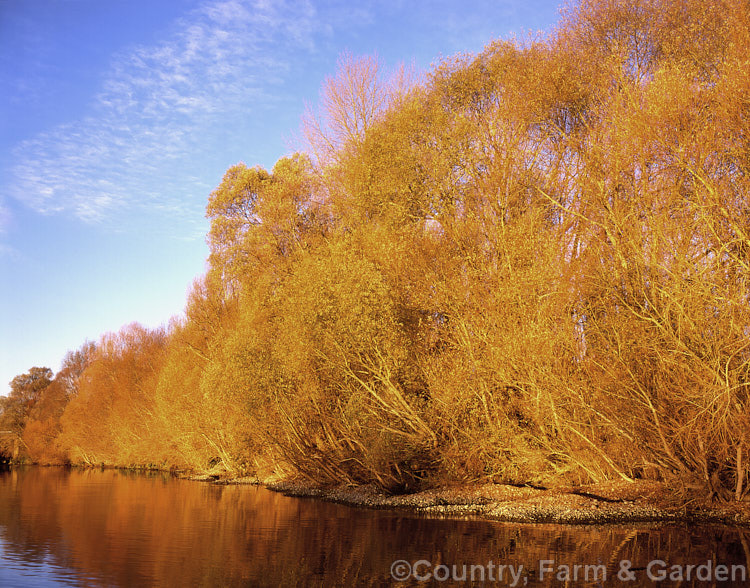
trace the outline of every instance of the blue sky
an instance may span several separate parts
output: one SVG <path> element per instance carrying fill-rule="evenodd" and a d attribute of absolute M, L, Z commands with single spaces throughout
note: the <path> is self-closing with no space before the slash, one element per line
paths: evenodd
<path fill-rule="evenodd" d="M 159 0 L 0 0 L 0 377 L 0 395 L 9 391 L 6 383 L 35 364 L 58 370 L 64 353 L 132 321 L 155 327 L 181 312 L 192 280 L 203 273 L 207 254 L 204 209 L 208 196 L 228 167 L 240 161 L 270 168 L 278 158 L 293 151 L 305 103 L 315 104 L 324 76 L 334 74 L 337 57 L 346 50 L 356 55 L 376 53 L 387 67 L 410 62 L 422 70 L 455 53 L 477 53 L 491 39 L 551 29 L 558 19 L 558 0 L 433 1 Z"/>

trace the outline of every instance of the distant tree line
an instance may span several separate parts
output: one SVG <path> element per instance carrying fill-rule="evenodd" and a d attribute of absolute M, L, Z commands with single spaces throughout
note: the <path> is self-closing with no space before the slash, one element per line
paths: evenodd
<path fill-rule="evenodd" d="M 207 273 L 195 281 L 182 317 L 155 331 L 132 324 L 68 356 L 59 375 L 37 367 L 13 380 L 11 396 L 3 400 L 0 429 L 16 433 L 0 437 L 0 451 L 8 454 L 20 438 L 20 453 L 33 461 L 190 468 L 302 476 L 319 483 L 370 483 L 395 493 L 447 482 L 492 481 L 513 483 L 574 484 L 611 479 L 655 478 L 669 482 L 676 491 L 739 500 L 747 495 L 750 449 L 750 4 L 743 0 L 583 0 L 563 14 L 560 24 L 547 38 L 491 42 L 481 54 L 445 60 L 425 77 L 403 69 L 388 74 L 373 57 L 342 56 L 337 73 L 323 83 L 319 107 L 303 117 L 306 151 L 279 160 L 271 171 L 239 164 L 230 168 L 208 201 L 210 259 Z"/>

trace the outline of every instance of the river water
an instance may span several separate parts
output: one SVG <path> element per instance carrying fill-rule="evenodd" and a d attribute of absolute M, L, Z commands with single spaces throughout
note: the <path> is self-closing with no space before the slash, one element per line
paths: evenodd
<path fill-rule="evenodd" d="M 161 474 L 144 475 L 118 471 L 84 471 L 55 468 L 21 468 L 0 472 L 0 587 L 9 586 L 389 586 L 461 586 L 478 585 L 499 586 L 750 586 L 744 575 L 750 560 L 750 532 L 709 526 L 604 526 L 513 525 L 477 520 L 452 520 L 421 517 L 399 511 L 358 509 L 314 500 L 289 498 L 255 486 L 220 486 L 177 479 Z"/>

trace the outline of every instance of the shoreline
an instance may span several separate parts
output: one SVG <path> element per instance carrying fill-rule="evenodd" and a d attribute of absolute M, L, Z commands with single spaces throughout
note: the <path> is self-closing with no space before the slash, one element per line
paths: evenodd
<path fill-rule="evenodd" d="M 713 524 L 741 527 L 750 526 L 750 507 L 745 503 L 713 503 L 703 502 L 690 507 L 676 504 L 662 483 L 648 481 L 628 482 L 613 482 L 583 487 L 556 490 L 488 483 L 437 488 L 405 495 L 387 495 L 370 486 L 321 488 L 305 482 L 284 480 L 280 481 L 266 481 L 255 478 L 205 480 L 218 484 L 255 484 L 290 497 L 317 499 L 360 508 L 401 510 L 417 514 L 450 518 L 476 517 L 490 521 L 515 523 L 585 525 L 613 525 L 629 523 L 682 523 Z"/>
<path fill-rule="evenodd" d="M 387 495 L 373 485 L 322 487 L 303 480 L 250 476 L 232 476 L 224 472 L 210 471 L 199 473 L 171 468 L 63 465 L 49 467 L 69 467 L 87 469 L 112 469 L 137 472 L 163 472 L 180 479 L 223 485 L 256 485 L 289 497 L 317 499 L 358 508 L 394 510 L 435 517 L 456 518 L 474 517 L 490 521 L 530 524 L 603 525 L 645 523 L 663 524 L 684 523 L 722 525 L 738 528 L 750 527 L 750 502 L 713 502 L 697 496 L 687 504 L 679 503 L 674 493 L 661 482 L 640 480 L 634 482 L 612 481 L 588 486 L 553 489 L 490 483 L 443 486 L 409 494 Z M 8 464 L 7 468 L 26 467 L 33 464 Z"/>

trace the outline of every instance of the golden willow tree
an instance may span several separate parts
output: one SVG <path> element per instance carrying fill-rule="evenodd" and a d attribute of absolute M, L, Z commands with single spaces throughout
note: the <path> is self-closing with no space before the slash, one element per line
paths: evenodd
<path fill-rule="evenodd" d="M 549 38 L 491 42 L 480 55 L 446 60 L 425 78 L 383 72 L 375 58 L 342 56 L 337 73 L 324 82 L 318 112 L 310 108 L 302 124 L 308 152 L 282 158 L 271 171 L 239 164 L 230 168 L 208 201 L 210 268 L 194 285 L 184 317 L 162 332 L 130 327 L 99 342 L 64 413 L 55 447 L 74 461 L 300 475 L 316 482 L 372 483 L 392 492 L 446 482 L 488 480 L 513 483 L 574 484 L 613 479 L 657 478 L 683 493 L 737 500 L 747 497 L 750 334 L 748 189 L 750 185 L 750 6 L 746 1 L 642 0 L 585 0 L 567 10 Z"/>

